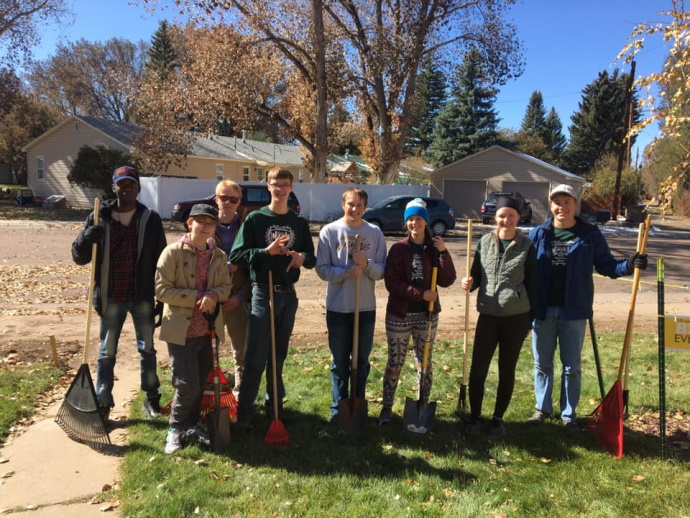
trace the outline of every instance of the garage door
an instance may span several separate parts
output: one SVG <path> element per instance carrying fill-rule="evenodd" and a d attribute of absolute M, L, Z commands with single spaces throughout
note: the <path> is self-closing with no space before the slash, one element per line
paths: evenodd
<path fill-rule="evenodd" d="M 480 209 L 486 194 L 486 181 L 480 181 L 450 180 L 446 179 L 443 185 L 443 197 L 453 210 L 456 219 L 474 219 L 479 218 L 481 214 Z"/>
<path fill-rule="evenodd" d="M 533 211 L 532 224 L 539 224 L 545 221 L 550 215 L 548 208 L 548 204 L 549 182 L 503 182 L 502 187 L 502 191 L 507 192 L 520 192 L 530 203 Z"/>

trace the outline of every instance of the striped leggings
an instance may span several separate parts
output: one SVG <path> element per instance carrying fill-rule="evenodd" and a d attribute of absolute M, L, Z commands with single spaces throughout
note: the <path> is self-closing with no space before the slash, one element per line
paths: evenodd
<path fill-rule="evenodd" d="M 423 394 L 427 399 L 431 389 L 433 373 L 432 364 L 432 349 L 438 323 L 438 314 L 434 313 L 431 318 L 431 339 L 426 376 L 422 381 L 422 367 L 424 344 L 427 338 L 427 312 L 421 313 L 408 313 L 404 319 L 388 312 L 385 319 L 388 348 L 388 358 L 383 381 L 383 408 L 392 408 L 401 371 L 404 365 L 410 337 L 413 339 L 413 352 L 417 368 L 417 387 L 418 399 L 422 399 Z"/>

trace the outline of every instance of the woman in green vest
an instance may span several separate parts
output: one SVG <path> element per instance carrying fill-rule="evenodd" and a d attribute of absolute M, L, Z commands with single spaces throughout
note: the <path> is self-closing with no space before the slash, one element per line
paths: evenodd
<path fill-rule="evenodd" d="M 498 199 L 495 217 L 497 228 L 481 237 L 475 252 L 470 277 L 461 279 L 461 287 L 466 290 L 480 289 L 477 298 L 477 308 L 479 315 L 476 328 L 469 382 L 470 420 L 465 426 L 465 435 L 477 435 L 481 428 L 480 419 L 486 379 L 491 361 L 497 346 L 499 351 L 498 367 L 499 377 L 494 413 L 488 427 L 488 435 L 502 437 L 505 433 L 503 418 L 512 397 L 516 366 L 524 339 L 531 328 L 531 313 L 536 301 L 538 286 L 536 252 L 531 240 L 516 227 L 521 213 L 519 202 L 514 197 L 504 196 Z"/>

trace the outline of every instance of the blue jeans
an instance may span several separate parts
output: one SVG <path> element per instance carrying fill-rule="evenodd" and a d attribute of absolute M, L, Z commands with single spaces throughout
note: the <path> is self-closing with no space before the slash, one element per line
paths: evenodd
<path fill-rule="evenodd" d="M 254 412 L 254 402 L 258 394 L 262 375 L 266 371 L 266 400 L 273 397 L 270 321 L 269 294 L 267 287 L 253 286 L 252 294 L 244 372 L 238 400 L 238 416 L 251 416 Z M 288 292 L 273 292 L 274 312 L 277 388 L 279 401 L 283 400 L 286 393 L 282 377 L 283 365 L 287 357 L 289 342 L 293 329 L 298 300 L 295 291 Z"/>
<path fill-rule="evenodd" d="M 140 356 L 141 388 L 151 400 L 159 397 L 158 388 L 160 384 L 156 369 L 156 352 L 153 341 L 154 325 L 154 301 L 142 301 L 138 302 L 117 303 L 109 302 L 105 312 L 101 315 L 100 332 L 100 349 L 97 364 L 97 384 L 96 388 L 99 404 L 103 406 L 114 407 L 112 392 L 114 384 L 114 371 L 120 335 L 127 313 L 131 314 L 135 331 L 137 346 Z"/>
<path fill-rule="evenodd" d="M 534 377 L 536 404 L 536 409 L 549 414 L 553 414 L 552 396 L 554 380 L 554 359 L 556 346 L 560 345 L 560 359 L 562 366 L 560 400 L 561 420 L 566 421 L 574 421 L 576 417 L 576 408 L 579 401 L 581 389 L 581 354 L 586 328 L 586 320 L 565 320 L 560 317 L 561 307 L 548 307 L 545 320 L 535 319 L 533 325 L 532 343 L 534 358 Z"/>
<path fill-rule="evenodd" d="M 329 346 L 332 356 L 331 375 L 333 402 L 331 406 L 331 414 L 336 416 L 340 399 L 348 398 L 351 372 L 351 359 L 354 331 L 354 313 L 344 313 L 328 311 L 326 317 L 327 322 Z M 353 397 L 365 399 L 366 383 L 370 369 L 369 356 L 371 352 L 373 342 L 376 314 L 375 310 L 360 312 L 359 317 L 358 350 L 356 393 Z"/>

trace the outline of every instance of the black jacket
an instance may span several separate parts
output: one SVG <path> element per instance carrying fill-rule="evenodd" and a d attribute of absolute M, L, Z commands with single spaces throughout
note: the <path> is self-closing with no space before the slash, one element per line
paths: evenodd
<path fill-rule="evenodd" d="M 158 213 L 137 202 L 136 207 L 136 213 L 138 217 L 138 236 L 137 257 L 135 269 L 135 294 L 134 301 L 154 301 L 154 280 L 158 258 L 167 244 L 162 221 Z M 104 227 L 105 231 L 103 242 L 97 244 L 97 255 L 93 304 L 96 311 L 100 316 L 104 312 L 107 306 L 107 300 L 110 258 L 110 227 L 113 207 L 117 204 L 117 200 L 106 200 L 101 204 L 99 212 L 99 226 Z M 75 263 L 81 265 L 89 263 L 92 257 L 92 245 L 84 242 L 83 235 L 86 229 L 94 224 L 94 216 L 92 212 L 86 219 L 84 226 L 72 244 L 72 256 Z"/>

